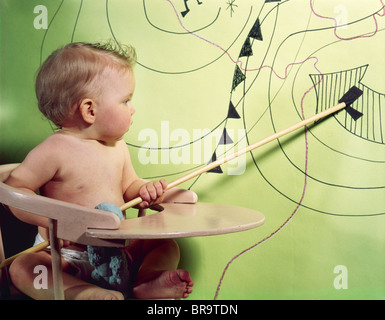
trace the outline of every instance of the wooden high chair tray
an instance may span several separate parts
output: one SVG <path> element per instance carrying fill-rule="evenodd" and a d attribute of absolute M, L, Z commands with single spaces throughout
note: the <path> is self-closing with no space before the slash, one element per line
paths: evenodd
<path fill-rule="evenodd" d="M 163 211 L 132 219 L 125 220 L 121 222 L 119 229 L 113 230 L 89 228 L 86 232 L 87 237 L 103 239 L 145 239 L 178 238 L 214 235 L 242 231 L 257 227 L 263 224 L 265 219 L 263 215 L 259 212 L 251 209 L 221 204 L 207 203 L 199 202 L 194 204 L 166 203 L 162 203 Z"/>

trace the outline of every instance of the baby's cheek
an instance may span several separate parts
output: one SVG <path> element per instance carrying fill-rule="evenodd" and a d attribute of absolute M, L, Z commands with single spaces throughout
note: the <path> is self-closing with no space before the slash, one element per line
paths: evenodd
<path fill-rule="evenodd" d="M 126 131 L 128 130 L 130 126 L 132 121 L 132 117 L 128 114 L 125 115 L 120 117 L 119 119 L 119 123 L 117 124 L 121 130 Z"/>

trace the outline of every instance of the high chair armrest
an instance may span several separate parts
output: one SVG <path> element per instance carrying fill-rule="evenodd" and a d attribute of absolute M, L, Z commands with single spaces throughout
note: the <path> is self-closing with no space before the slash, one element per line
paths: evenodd
<path fill-rule="evenodd" d="M 174 188 L 167 190 L 164 195 L 163 203 L 187 203 L 192 204 L 197 203 L 198 199 L 198 197 L 196 193 L 190 190 L 187 190 L 174 187 Z"/>

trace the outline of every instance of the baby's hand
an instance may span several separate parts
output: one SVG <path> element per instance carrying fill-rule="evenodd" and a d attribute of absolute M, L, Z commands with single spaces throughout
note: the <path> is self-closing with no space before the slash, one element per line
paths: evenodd
<path fill-rule="evenodd" d="M 162 202 L 163 196 L 164 193 L 167 187 L 167 183 L 165 179 L 162 179 L 158 181 L 152 181 L 147 183 L 141 187 L 139 191 L 139 195 L 142 199 L 143 201 L 139 206 L 139 208 L 145 209 L 152 205 L 157 204 Z"/>

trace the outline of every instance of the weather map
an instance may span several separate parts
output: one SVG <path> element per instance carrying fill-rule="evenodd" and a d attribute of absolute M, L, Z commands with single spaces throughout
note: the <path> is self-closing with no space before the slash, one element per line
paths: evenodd
<path fill-rule="evenodd" d="M 354 84 L 365 93 L 346 110 L 221 166 L 184 184 L 184 188 L 195 191 L 201 201 L 241 205 L 261 211 L 266 217 L 265 226 L 237 235 L 181 240 L 181 250 L 189 250 L 194 259 L 185 256 L 184 265 L 191 265 L 197 279 L 195 298 L 305 298 L 312 292 L 312 297 L 382 298 L 384 294 L 385 240 L 382 230 L 385 222 L 385 79 L 381 76 L 384 71 L 384 32 L 385 8 L 382 0 L 360 1 L 335 0 L 324 3 L 318 0 L 253 1 L 249 0 L 158 0 L 154 1 L 92 0 L 71 0 L 43 1 L 21 8 L 9 1 L 2 0 L 2 12 L 9 12 L 9 17 L 2 22 L 2 30 L 12 29 L 12 17 L 23 17 L 30 36 L 20 36 L 29 45 L 35 70 L 51 51 L 69 42 L 112 40 L 133 45 L 137 49 L 138 59 L 135 71 L 137 86 L 134 101 L 137 110 L 132 130 L 124 137 L 138 172 L 145 178 L 164 177 L 171 181 L 227 154 L 238 150 L 316 113 L 332 107 Z M 337 290 L 332 281 L 337 275 L 332 272 L 337 265 L 345 265 L 349 271 L 349 290 Z M 3 130 L 10 136 L 8 125 L 20 131 L 20 140 L 24 139 L 30 126 L 10 116 L 1 118 Z M 2 99 L 9 102 L 0 108 L 5 115 L 18 100 L 12 90 Z M 43 126 L 41 136 L 53 129 L 35 115 L 34 127 Z M 15 84 L 2 77 L 2 91 Z M 28 145 L 38 144 L 38 136 L 31 136 Z M 16 158 L 5 146 L 0 152 Z M 32 86 L 28 98 L 33 106 Z M 2 39 L 7 43 L 11 41 L 9 36 Z M 35 71 L 28 70 L 31 79 Z"/>

